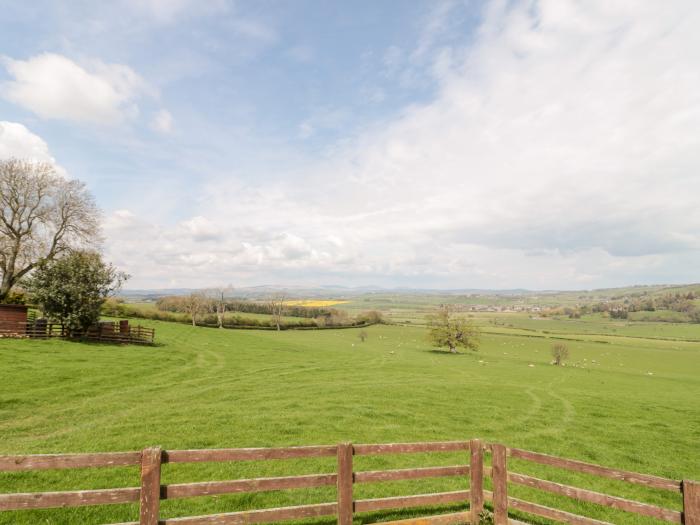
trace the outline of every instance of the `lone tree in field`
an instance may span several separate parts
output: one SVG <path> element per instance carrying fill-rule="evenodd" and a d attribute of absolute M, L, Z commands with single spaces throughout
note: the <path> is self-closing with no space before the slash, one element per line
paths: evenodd
<path fill-rule="evenodd" d="M 286 295 L 283 293 L 279 293 L 274 295 L 269 299 L 268 303 L 272 317 L 272 322 L 276 327 L 277 331 L 281 331 L 281 326 L 282 318 L 286 310 Z"/>
<path fill-rule="evenodd" d="M 551 352 L 553 359 L 553 364 L 558 366 L 562 365 L 565 360 L 569 358 L 569 349 L 565 344 L 561 343 L 554 343 L 551 348 Z"/>
<path fill-rule="evenodd" d="M 99 253 L 84 251 L 71 251 L 54 260 L 43 260 L 37 266 L 27 284 L 33 300 L 41 306 L 45 316 L 64 325 L 70 333 L 80 330 L 84 331 L 99 320 L 100 310 L 107 297 L 117 291 L 128 277 L 125 273 L 117 271 L 112 265 L 104 262 Z"/>
<path fill-rule="evenodd" d="M 439 347 L 447 347 L 451 353 L 458 353 L 457 349 L 460 347 L 474 351 L 478 350 L 481 332 L 471 321 L 464 318 L 455 317 L 448 306 L 441 306 L 437 313 L 432 315 L 428 316 L 429 338 L 432 343 Z"/>
<path fill-rule="evenodd" d="M 58 175 L 51 164 L 18 159 L 0 160 L 0 303 L 6 301 L 13 287 L 42 262 L 54 260 L 69 250 L 95 247 L 99 242 L 99 212 L 92 197 L 81 181 L 67 180 Z"/>

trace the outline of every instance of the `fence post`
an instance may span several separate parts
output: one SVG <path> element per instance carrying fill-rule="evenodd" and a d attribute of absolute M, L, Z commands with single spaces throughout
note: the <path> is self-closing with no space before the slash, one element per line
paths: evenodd
<path fill-rule="evenodd" d="M 494 444 L 492 447 L 492 470 L 493 492 L 494 525 L 508 525 L 507 479 L 507 458 L 506 447 L 501 444 Z"/>
<path fill-rule="evenodd" d="M 141 470 L 140 505 L 140 525 L 158 525 L 159 515 L 160 491 L 161 467 L 162 452 L 160 447 L 147 448 L 142 451 Z"/>
<path fill-rule="evenodd" d="M 480 521 L 480 514 L 482 513 L 484 505 L 483 482 L 483 448 L 481 440 L 473 438 L 470 442 L 470 516 L 472 525 L 478 525 Z"/>
<path fill-rule="evenodd" d="M 683 525 L 700 525 L 700 483 L 689 480 L 683 480 L 682 486 L 683 494 Z"/>
<path fill-rule="evenodd" d="M 338 445 L 337 450 L 337 464 L 338 468 L 337 477 L 337 519 L 338 525 L 352 525 L 353 517 L 353 449 L 352 444 L 346 442 Z"/>

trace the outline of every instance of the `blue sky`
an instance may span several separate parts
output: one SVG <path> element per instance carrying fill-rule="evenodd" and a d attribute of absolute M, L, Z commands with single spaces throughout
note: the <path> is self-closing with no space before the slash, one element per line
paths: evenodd
<path fill-rule="evenodd" d="M 501 2 L 451 1 L 270 2 L 165 0 L 98 2 L 0 2 L 0 155 L 50 159 L 64 175 L 85 181 L 104 211 L 105 253 L 134 276 L 129 287 L 194 287 L 221 284 L 338 284 L 460 288 L 467 287 L 584 288 L 642 283 L 698 281 L 700 214 L 694 196 L 700 188 L 700 41 L 696 31 L 700 10 L 694 1 L 666 5 L 558 0 Z"/>

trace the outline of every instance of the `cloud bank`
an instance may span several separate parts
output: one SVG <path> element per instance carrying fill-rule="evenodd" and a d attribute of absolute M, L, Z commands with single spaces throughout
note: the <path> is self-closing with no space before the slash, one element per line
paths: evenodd
<path fill-rule="evenodd" d="M 133 204 L 107 214 L 105 229 L 109 258 L 134 276 L 131 287 L 207 286 L 219 283 L 381 284 L 423 287 L 576 288 L 641 283 L 699 281 L 695 268 L 700 267 L 700 132 L 700 5 L 692 1 L 647 4 L 603 1 L 544 0 L 537 2 L 487 2 L 475 37 L 461 47 L 445 34 L 461 29 L 454 21 L 469 17 L 473 4 L 445 3 L 436 8 L 413 47 L 392 45 L 380 52 L 387 74 L 407 83 L 429 82 L 438 86 L 430 100 L 408 106 L 392 118 L 370 124 L 306 159 L 302 153 L 260 177 L 204 167 L 176 199 L 181 205 L 170 221 L 147 213 L 155 197 L 135 190 Z M 114 122 L 129 118 L 147 88 L 141 78 L 123 65 L 79 65 L 59 55 L 41 55 L 28 60 L 5 62 L 15 80 L 8 83 L 7 97 L 45 118 Z M 340 134 L 353 109 L 325 107 L 299 123 L 294 139 L 309 142 L 328 129 Z M 164 21 L 184 15 L 190 2 L 157 2 L 148 4 L 153 16 Z M 173 130 L 173 117 L 164 109 L 152 116 L 152 128 L 165 134 Z M 252 26 L 236 28 L 274 41 Z M 55 77 L 61 90 L 44 89 Z M 177 135 L 187 133 L 178 116 Z M 153 184 L 175 193 L 173 184 Z"/>
<path fill-rule="evenodd" d="M 231 184 L 229 177 L 213 178 L 198 196 L 199 215 L 172 228 L 139 222 L 138 227 L 150 230 L 148 247 L 126 234 L 136 225 L 136 218 L 112 216 L 108 228 L 111 237 L 121 239 L 112 255 L 162 285 L 205 284 L 219 281 L 384 283 L 452 287 L 476 286 L 581 287 L 650 280 L 693 280 L 688 268 L 700 261 L 700 209 L 696 202 L 700 189 L 700 32 L 700 9 L 695 3 L 652 5 L 558 0 L 515 4 L 503 2 L 488 4 L 475 43 L 464 49 L 436 49 L 432 58 L 441 88 L 432 102 L 408 108 L 392 121 L 378 124 L 328 151 L 324 158 L 298 166 L 263 186 Z M 424 38 L 414 50 L 386 50 L 391 55 L 427 52 Z M 134 259 L 118 255 L 142 253 Z"/>

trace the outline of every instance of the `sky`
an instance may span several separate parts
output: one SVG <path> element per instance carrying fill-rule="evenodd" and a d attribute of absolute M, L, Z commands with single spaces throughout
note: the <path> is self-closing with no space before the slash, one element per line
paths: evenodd
<path fill-rule="evenodd" d="M 696 1 L 642 2 L 624 0 L 460 1 L 363 0 L 353 1 L 117 0 L 110 2 L 37 0 L 30 2 L 0 1 L 0 157 L 24 157 L 53 162 L 59 174 L 84 181 L 103 210 L 104 257 L 132 276 L 126 288 L 193 288 L 226 285 L 329 285 L 427 288 L 572 289 L 700 281 L 700 3 Z"/>

